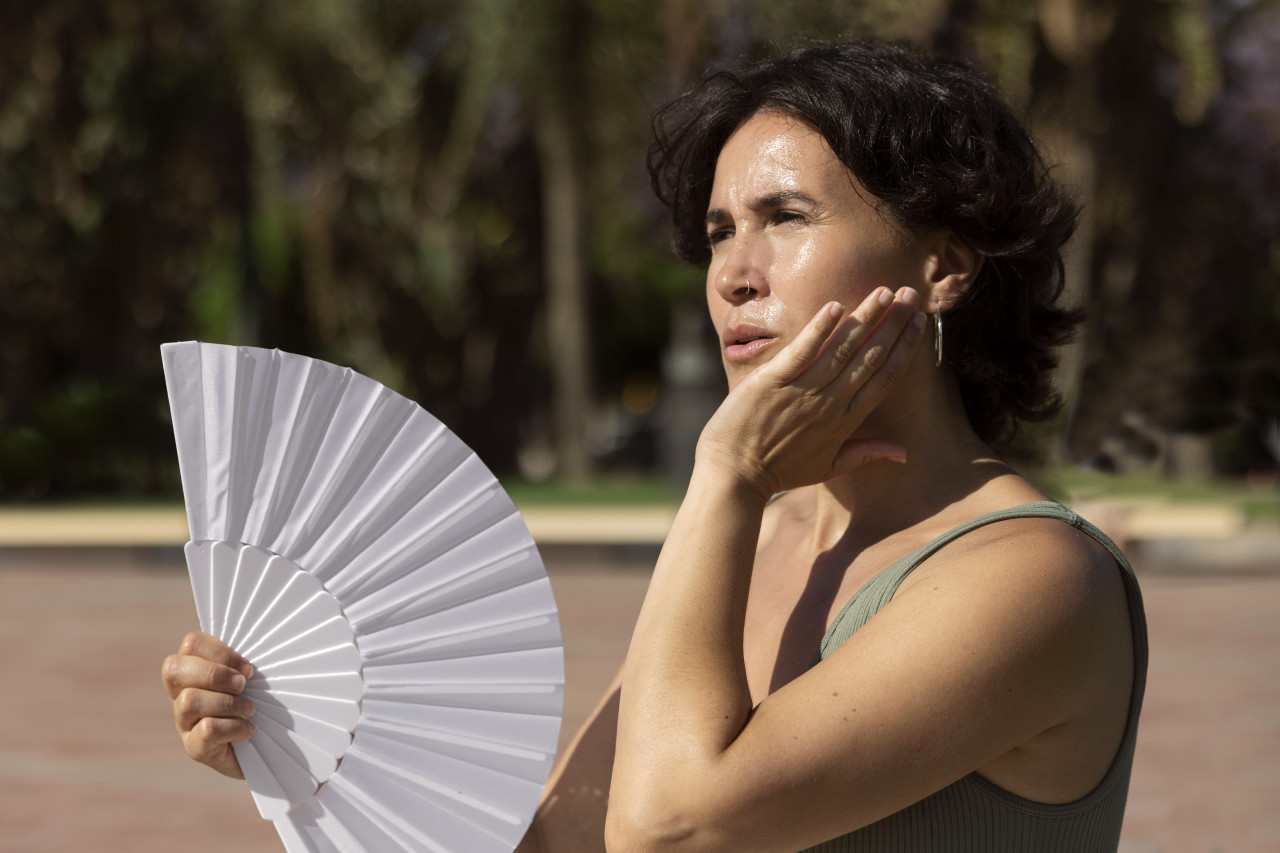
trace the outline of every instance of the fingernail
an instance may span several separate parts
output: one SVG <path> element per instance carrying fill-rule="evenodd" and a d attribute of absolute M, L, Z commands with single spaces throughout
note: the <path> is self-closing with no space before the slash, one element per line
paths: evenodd
<path fill-rule="evenodd" d="M 230 685 L 233 692 L 240 692 L 244 687 L 246 683 L 245 677 L 239 673 L 235 673 L 231 679 Z"/>
<path fill-rule="evenodd" d="M 831 302 L 828 309 L 831 317 L 839 319 L 844 311 L 844 306 L 838 302 Z"/>
<path fill-rule="evenodd" d="M 254 715 L 256 711 L 256 706 L 252 701 L 246 700 L 247 703 L 246 716 L 250 717 Z"/>
<path fill-rule="evenodd" d="M 878 295 L 878 302 L 883 307 L 888 307 L 894 302 L 894 294 L 886 288 L 883 288 Z"/>
<path fill-rule="evenodd" d="M 926 321 L 926 315 L 922 312 L 916 312 L 912 318 L 911 322 L 916 329 L 921 330 L 924 328 Z"/>
<path fill-rule="evenodd" d="M 913 288 L 907 287 L 903 287 L 898 292 L 898 297 L 907 307 L 914 307 L 917 301 L 917 293 Z"/>
<path fill-rule="evenodd" d="M 252 665 L 246 662 L 241 668 L 240 666 L 240 671 L 244 676 L 247 679 L 251 678 L 254 670 Z"/>

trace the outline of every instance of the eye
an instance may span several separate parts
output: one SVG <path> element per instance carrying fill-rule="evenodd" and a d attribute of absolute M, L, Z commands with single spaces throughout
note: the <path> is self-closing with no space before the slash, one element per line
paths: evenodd
<path fill-rule="evenodd" d="M 803 214 L 793 210 L 782 209 L 775 211 L 771 218 L 774 224 L 786 224 L 790 223 L 799 224 L 805 222 L 806 218 Z"/>
<path fill-rule="evenodd" d="M 732 228 L 717 228 L 708 232 L 707 238 L 709 245 L 713 247 L 717 244 L 733 236 L 734 232 Z"/>

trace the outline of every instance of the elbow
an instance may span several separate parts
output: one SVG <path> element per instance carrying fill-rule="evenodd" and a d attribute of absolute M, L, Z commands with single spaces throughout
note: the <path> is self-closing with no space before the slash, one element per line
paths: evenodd
<path fill-rule="evenodd" d="M 611 804 L 606 816 L 605 829 L 605 844 L 608 853 L 691 853 L 702 848 L 701 841 L 704 835 L 686 813 L 671 808 L 623 808 Z"/>

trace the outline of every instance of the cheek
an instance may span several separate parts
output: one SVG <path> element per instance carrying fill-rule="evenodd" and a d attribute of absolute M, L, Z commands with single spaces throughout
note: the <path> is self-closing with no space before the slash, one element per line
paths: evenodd
<path fill-rule="evenodd" d="M 779 247 L 775 255 L 772 280 L 788 286 L 790 301 L 797 309 L 806 310 L 812 306 L 811 315 L 828 301 L 838 300 L 850 307 L 849 300 L 863 274 L 858 259 L 844 248 L 816 238 L 810 238 L 795 241 Z"/>

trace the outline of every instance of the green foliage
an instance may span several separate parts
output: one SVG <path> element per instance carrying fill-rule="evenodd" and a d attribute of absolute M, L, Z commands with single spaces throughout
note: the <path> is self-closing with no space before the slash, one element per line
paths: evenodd
<path fill-rule="evenodd" d="M 537 138 L 538 119 L 559 109 L 579 185 L 592 388 L 597 409 L 616 409 L 634 377 L 658 377 L 673 310 L 703 300 L 703 275 L 674 261 L 643 168 L 651 109 L 691 83 L 708 64 L 811 37 L 864 36 L 905 39 L 982 63 L 1046 136 L 1095 157 L 1089 290 L 1099 318 L 1087 345 L 1106 370 L 1085 373 L 1087 398 L 1070 420 L 1079 455 L 1095 450 L 1129 406 L 1167 427 L 1194 421 L 1252 424 L 1237 444 L 1221 441 L 1220 466 L 1257 467 L 1257 426 L 1275 413 L 1275 261 L 1264 191 L 1276 170 L 1264 95 L 1224 119 L 1232 99 L 1266 76 L 1224 58 L 1250 21 L 1267 23 L 1267 5 L 1200 0 L 1120 5 L 1094 0 L 869 0 L 827 0 L 640 3 L 633 0 L 311 0 L 266 4 L 244 0 L 10 0 L 0 19 L 0 499 L 106 494 L 174 495 L 176 480 L 160 380 L 159 343 L 192 338 L 280 347 L 354 366 L 418 400 L 458 431 L 497 471 L 513 470 L 517 448 L 545 434 L 551 406 L 544 201 L 549 179 Z M 1168 395 L 1158 398 L 1148 377 L 1171 363 L 1182 367 Z M 1209 392 L 1205 375 L 1234 377 L 1222 401 Z M 1229 279 L 1236 299 L 1215 298 Z"/>

